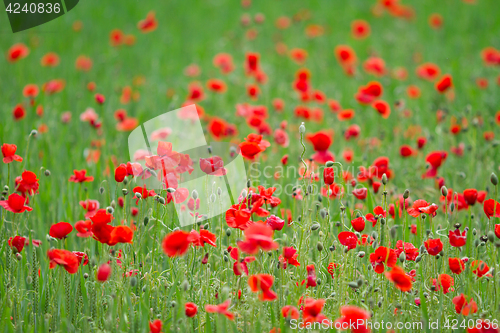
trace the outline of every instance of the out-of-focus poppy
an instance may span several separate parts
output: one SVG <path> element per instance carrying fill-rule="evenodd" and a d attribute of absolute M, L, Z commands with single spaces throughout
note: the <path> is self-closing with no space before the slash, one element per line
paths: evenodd
<path fill-rule="evenodd" d="M 387 279 L 393 283 L 397 289 L 398 289 L 404 292 L 409 291 L 412 289 L 412 281 L 410 276 L 405 273 L 403 269 L 397 266 L 394 266 L 390 272 L 386 272 L 384 273 Z"/>
<path fill-rule="evenodd" d="M 228 311 L 228 309 L 231 303 L 231 299 L 227 299 L 226 301 L 220 304 L 216 305 L 207 304 L 205 307 L 205 311 L 208 313 L 218 313 L 223 315 L 230 320 L 234 320 L 235 316 L 234 313 Z"/>
<path fill-rule="evenodd" d="M 190 233 L 181 230 L 177 230 L 166 235 L 162 242 L 162 247 L 165 253 L 170 257 L 182 256 L 185 255 L 191 243 L 189 240 Z"/>

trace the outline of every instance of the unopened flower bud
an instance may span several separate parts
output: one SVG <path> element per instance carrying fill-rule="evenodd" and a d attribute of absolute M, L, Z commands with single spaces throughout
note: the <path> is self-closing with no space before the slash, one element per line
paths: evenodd
<path fill-rule="evenodd" d="M 490 180 L 493 185 L 496 186 L 498 185 L 498 178 L 496 174 L 494 173 L 492 173 L 490 177 Z"/>
<path fill-rule="evenodd" d="M 409 199 L 408 198 L 410 194 L 410 193 L 409 189 L 406 189 L 403 194 L 403 198 L 405 199 Z"/>
<path fill-rule="evenodd" d="M 46 169 L 44 172 L 44 175 L 48 177 L 48 176 L 52 175 L 51 174 L 50 170 Z"/>
<path fill-rule="evenodd" d="M 194 200 L 198 199 L 198 192 L 195 190 L 193 190 L 191 195 Z"/>
<path fill-rule="evenodd" d="M 173 188 L 169 187 L 168 189 L 167 187 L 167 192 L 170 193 L 174 193 L 176 190 Z"/>
<path fill-rule="evenodd" d="M 448 191 L 447 187 L 443 185 L 441 188 L 441 194 L 445 197 L 447 197 L 448 193 Z"/>
<path fill-rule="evenodd" d="M 114 211 L 113 207 L 109 206 L 106 208 L 107 213 L 112 214 L 114 213 Z"/>
<path fill-rule="evenodd" d="M 382 182 L 385 186 L 386 185 L 388 181 L 387 177 L 388 176 L 384 173 L 382 177 Z"/>
<path fill-rule="evenodd" d="M 129 192 L 128 189 L 125 188 L 123 189 L 122 190 L 123 195 L 128 195 Z"/>
<path fill-rule="evenodd" d="M 305 133 L 306 129 L 304 123 L 303 121 L 299 128 L 299 133 L 301 134 Z"/>

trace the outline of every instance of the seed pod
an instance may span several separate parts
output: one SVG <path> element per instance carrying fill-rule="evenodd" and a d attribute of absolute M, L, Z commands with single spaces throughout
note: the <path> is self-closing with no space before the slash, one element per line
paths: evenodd
<path fill-rule="evenodd" d="M 352 289 L 356 289 L 360 287 L 358 286 L 357 282 L 352 281 L 348 283 L 348 286 L 352 288 Z"/>
<path fill-rule="evenodd" d="M 441 194 L 445 197 L 447 197 L 448 193 L 448 191 L 447 187 L 443 185 L 441 188 Z"/>
<path fill-rule="evenodd" d="M 410 194 L 410 193 L 409 189 L 406 189 L 403 194 L 403 198 L 405 199 L 409 199 L 408 198 Z"/>
<path fill-rule="evenodd" d="M 492 173 L 490 177 L 490 180 L 493 185 L 496 186 L 498 185 L 498 178 L 496 174 L 494 173 Z"/>
<path fill-rule="evenodd" d="M 44 175 L 47 177 L 49 177 L 51 174 L 50 170 L 46 169 L 44 172 Z"/>

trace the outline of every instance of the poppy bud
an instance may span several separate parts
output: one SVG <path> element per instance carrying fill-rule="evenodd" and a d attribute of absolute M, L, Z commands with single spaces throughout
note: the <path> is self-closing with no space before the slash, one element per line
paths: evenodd
<path fill-rule="evenodd" d="M 159 197 L 158 200 L 160 204 L 164 205 L 166 203 L 165 198 L 161 197 Z"/>
<path fill-rule="evenodd" d="M 390 229 L 390 234 L 391 238 L 396 238 L 397 234 L 397 226 L 395 226 Z"/>
<path fill-rule="evenodd" d="M 402 264 L 405 260 L 406 258 L 406 256 L 405 252 L 401 252 L 401 254 L 399 256 L 399 260 Z"/>
<path fill-rule="evenodd" d="M 107 213 L 112 214 L 114 213 L 114 211 L 113 207 L 109 206 L 106 208 Z"/>
<path fill-rule="evenodd" d="M 198 192 L 195 190 L 193 190 L 191 195 L 194 200 L 197 200 L 198 198 Z"/>
<path fill-rule="evenodd" d="M 385 225 L 386 221 L 385 218 L 381 218 L 380 221 L 381 224 L 384 225 Z"/>
<path fill-rule="evenodd" d="M 125 185 L 129 184 L 128 183 L 128 178 L 124 178 L 123 183 Z"/>
<path fill-rule="evenodd" d="M 33 130 L 30 132 L 30 136 L 35 136 L 39 133 L 38 132 L 37 130 Z"/>
<path fill-rule="evenodd" d="M 323 208 L 323 209 L 320 210 L 320 217 L 323 219 L 325 219 L 327 215 L 327 210 Z"/>
<path fill-rule="evenodd" d="M 329 247 L 329 250 L 332 252 L 334 252 L 336 248 L 335 245 L 333 245 Z"/>
<path fill-rule="evenodd" d="M 5 196 L 9 193 L 7 191 L 3 191 L 2 194 L 4 196 Z"/>
<path fill-rule="evenodd" d="M 363 258 L 365 256 L 365 252 L 363 251 L 359 251 L 361 252 L 358 252 L 357 256 L 360 258 Z"/>
<path fill-rule="evenodd" d="M 44 172 L 44 175 L 47 177 L 51 175 L 51 174 L 50 170 L 46 169 Z"/>
<path fill-rule="evenodd" d="M 230 237 L 232 232 L 230 228 L 228 228 L 227 227 L 226 232 L 227 237 Z"/>
<path fill-rule="evenodd" d="M 209 253 L 208 252 L 206 253 L 205 254 L 201 262 L 203 264 L 207 264 L 208 262 Z"/>
<path fill-rule="evenodd" d="M 172 308 L 175 308 L 177 304 L 175 301 L 172 301 L 170 305 L 171 305 Z"/>
<path fill-rule="evenodd" d="M 409 189 L 406 189 L 403 194 L 403 198 L 405 199 L 409 199 L 408 198 L 410 194 L 410 193 Z"/>
<path fill-rule="evenodd" d="M 111 274 L 111 266 L 107 264 L 104 264 L 100 266 L 97 272 L 97 280 L 101 282 L 103 282 L 107 281 Z"/>
<path fill-rule="evenodd" d="M 324 248 L 322 243 L 320 242 L 318 242 L 317 245 L 317 250 L 321 252 L 323 249 Z"/>
<path fill-rule="evenodd" d="M 223 258 L 224 261 L 227 262 L 229 261 L 228 256 L 226 255 L 224 255 Z"/>
<path fill-rule="evenodd" d="M 496 186 L 498 185 L 498 178 L 496 174 L 494 173 L 492 173 L 490 177 L 490 180 L 493 185 Z"/>
<path fill-rule="evenodd" d="M 360 287 L 358 286 L 357 282 L 354 282 L 352 281 L 348 283 L 348 286 L 352 288 L 352 289 L 356 289 Z"/>
<path fill-rule="evenodd" d="M 110 205 L 114 210 L 116 208 L 116 204 L 115 200 L 113 200 Z"/>
<path fill-rule="evenodd" d="M 102 195 L 103 194 L 105 190 L 104 187 L 100 187 L 99 189 L 99 193 Z"/>
<path fill-rule="evenodd" d="M 90 276 L 89 275 L 88 273 L 84 273 L 83 275 L 84 279 L 86 279 Z"/>
<path fill-rule="evenodd" d="M 212 148 L 213 147 L 209 146 L 207 148 L 208 153 L 211 154 L 212 152 Z"/>
<path fill-rule="evenodd" d="M 372 231 L 371 236 L 375 241 L 378 237 L 378 233 L 376 231 Z"/>
<path fill-rule="evenodd" d="M 443 185 L 441 188 L 441 194 L 445 197 L 447 197 L 448 193 L 448 191 L 446 187 L 446 186 Z"/>
<path fill-rule="evenodd" d="M 123 195 L 128 195 L 129 192 L 128 189 L 125 188 L 123 189 L 122 190 Z"/>
<path fill-rule="evenodd" d="M 26 279 L 26 283 L 28 284 L 32 284 L 33 282 L 33 280 L 31 276 L 28 276 Z"/>
<path fill-rule="evenodd" d="M 135 287 L 137 283 L 137 278 L 134 276 L 132 276 L 130 280 L 130 285 L 133 287 Z"/>
<path fill-rule="evenodd" d="M 382 181 L 383 185 L 386 185 L 388 180 L 387 177 L 388 176 L 384 173 L 382 177 Z"/>
<path fill-rule="evenodd" d="M 320 228 L 320 224 L 318 223 L 313 223 L 311 226 L 311 230 L 314 231 L 319 229 Z"/>
<path fill-rule="evenodd" d="M 19 261 L 23 260 L 22 259 L 22 255 L 19 253 L 16 254 L 16 259 Z"/>
<path fill-rule="evenodd" d="M 6 184 L 4 187 L 4 191 L 8 192 L 9 190 L 9 188 Z"/>
<path fill-rule="evenodd" d="M 169 188 L 171 187 L 167 188 L 167 192 L 170 193 L 174 193 L 176 190 L 173 188 Z"/>
<path fill-rule="evenodd" d="M 455 204 L 453 203 L 451 203 L 450 207 L 450 211 L 453 212 L 454 212 L 455 208 Z"/>
<path fill-rule="evenodd" d="M 145 286 L 147 285 L 143 286 L 142 291 L 143 292 L 145 292 L 147 290 L 147 286 Z"/>
<path fill-rule="evenodd" d="M 299 133 L 301 134 L 305 133 L 306 129 L 304 123 L 303 121 L 299 128 Z"/>
<path fill-rule="evenodd" d="M 138 199 L 142 199 L 142 194 L 138 192 L 136 192 L 134 196 Z"/>
<path fill-rule="evenodd" d="M 218 186 L 217 193 L 220 197 L 222 193 L 222 189 L 219 187 Z"/>
<path fill-rule="evenodd" d="M 186 280 L 184 280 L 181 285 L 182 290 L 184 291 L 188 291 L 190 286 L 189 287 L 189 282 Z"/>

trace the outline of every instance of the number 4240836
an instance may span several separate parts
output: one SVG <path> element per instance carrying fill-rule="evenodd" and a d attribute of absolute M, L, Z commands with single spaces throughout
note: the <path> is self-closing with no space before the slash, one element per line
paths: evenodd
<path fill-rule="evenodd" d="M 56 4 L 48 3 L 41 3 L 35 4 L 37 3 L 25 4 L 21 9 L 21 5 L 18 3 L 9 3 L 6 9 L 7 12 L 12 13 L 33 13 L 31 14 L 40 13 L 48 13 L 46 14 L 55 13 L 60 13 L 61 9 L 60 3 L 54 3 Z"/>

